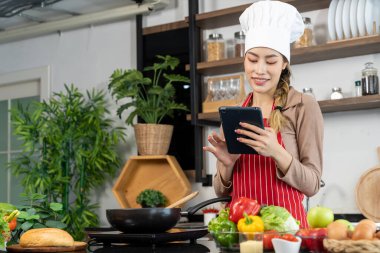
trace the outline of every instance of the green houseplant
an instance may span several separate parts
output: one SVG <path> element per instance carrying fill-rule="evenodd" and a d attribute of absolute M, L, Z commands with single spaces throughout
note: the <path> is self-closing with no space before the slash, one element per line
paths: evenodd
<path fill-rule="evenodd" d="M 126 120 L 127 125 L 133 125 L 134 120 L 138 115 L 146 124 L 134 124 L 136 140 L 140 155 L 161 155 L 167 153 L 170 143 L 173 126 L 159 124 L 167 116 L 172 117 L 175 110 L 187 110 L 187 107 L 183 104 L 175 102 L 175 88 L 172 84 L 179 83 L 190 83 L 189 78 L 178 74 L 169 74 L 168 71 L 174 71 L 180 63 L 179 59 L 168 55 L 164 56 L 157 55 L 157 62 L 150 66 L 144 68 L 144 73 L 152 73 L 153 77 L 151 78 L 139 71 L 135 69 L 122 70 L 118 69 L 114 71 L 110 78 L 109 89 L 118 102 L 122 99 L 129 98 L 120 105 L 117 111 L 118 116 L 121 117 L 124 111 L 130 109 L 131 111 Z M 166 140 L 158 141 L 159 137 L 166 137 Z M 143 136 L 143 140 L 138 138 Z"/>
<path fill-rule="evenodd" d="M 11 162 L 10 166 L 15 175 L 21 175 L 21 183 L 24 187 L 25 194 L 39 193 L 47 196 L 48 202 L 61 202 L 64 215 L 62 221 L 67 224 L 67 230 L 78 240 L 84 237 L 84 228 L 98 225 L 98 218 L 95 212 L 98 207 L 97 203 L 92 203 L 90 196 L 92 190 L 104 184 L 107 179 L 114 175 L 119 166 L 119 160 L 116 150 L 116 146 L 124 137 L 123 128 L 113 127 L 113 121 L 110 119 L 104 92 L 92 90 L 85 95 L 72 85 L 65 87 L 65 92 L 54 93 L 50 100 L 33 104 L 34 110 L 30 112 L 21 106 L 11 112 L 13 125 L 15 134 L 22 140 L 23 152 Z"/>

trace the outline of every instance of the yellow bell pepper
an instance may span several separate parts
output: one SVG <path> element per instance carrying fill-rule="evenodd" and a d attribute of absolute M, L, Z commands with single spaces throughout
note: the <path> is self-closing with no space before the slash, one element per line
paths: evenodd
<path fill-rule="evenodd" d="M 263 232 L 264 230 L 264 224 L 260 216 L 246 215 L 248 214 L 244 213 L 244 218 L 241 218 L 238 222 L 237 227 L 239 232 Z"/>

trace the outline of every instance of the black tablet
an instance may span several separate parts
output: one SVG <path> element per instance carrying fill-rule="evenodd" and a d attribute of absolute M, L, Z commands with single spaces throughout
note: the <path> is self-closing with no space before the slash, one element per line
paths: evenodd
<path fill-rule="evenodd" d="M 219 110 L 220 117 L 221 119 L 222 127 L 226 141 L 227 146 L 229 154 L 257 154 L 257 152 L 252 148 L 236 140 L 240 136 L 234 131 L 240 127 L 239 122 L 245 122 L 259 127 L 264 129 L 264 125 L 263 120 L 261 109 L 257 107 L 249 107 L 227 106 L 224 107 L 220 107 Z M 247 138 L 245 135 L 241 137 Z"/>

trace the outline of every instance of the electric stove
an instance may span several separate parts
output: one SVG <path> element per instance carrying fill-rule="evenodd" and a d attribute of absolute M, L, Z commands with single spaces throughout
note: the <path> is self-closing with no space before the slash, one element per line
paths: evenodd
<path fill-rule="evenodd" d="M 137 234 L 123 233 L 111 228 L 87 228 L 86 231 L 89 238 L 88 247 L 88 252 L 99 253 L 117 253 L 121 252 L 132 253 L 136 252 L 141 253 L 157 253 L 162 252 L 169 253 L 173 252 L 188 253 L 220 252 L 215 249 L 215 243 L 209 238 L 207 228 L 203 224 L 192 223 L 191 225 L 187 224 L 179 224 L 174 228 L 164 233 L 144 234 Z"/>

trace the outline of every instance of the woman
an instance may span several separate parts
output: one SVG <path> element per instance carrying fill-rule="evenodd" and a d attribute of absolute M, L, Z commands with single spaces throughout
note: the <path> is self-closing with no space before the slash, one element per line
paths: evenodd
<path fill-rule="evenodd" d="M 289 86 L 290 76 L 290 43 L 302 35 L 304 28 L 301 16 L 293 6 L 285 3 L 274 1 L 263 1 L 254 3 L 241 15 L 240 20 L 243 30 L 246 34 L 246 52 L 244 62 L 245 73 L 253 92 L 249 94 L 242 106 L 253 106 L 261 108 L 264 118 L 265 130 L 246 123 L 240 123 L 241 127 L 236 133 L 245 136 L 237 139 L 256 150 L 258 155 L 243 154 L 235 155 L 228 153 L 222 129 L 219 134 L 213 132 L 208 136 L 208 140 L 211 145 L 204 147 L 204 150 L 213 153 L 217 159 L 217 172 L 214 178 L 214 188 L 217 195 L 221 196 L 232 195 L 232 201 L 236 198 L 244 196 L 258 200 L 260 204 L 275 205 L 284 207 L 300 222 L 301 227 L 307 227 L 306 213 L 302 203 L 304 196 L 312 196 L 319 191 L 322 170 L 323 118 L 317 102 L 310 96 L 301 93 Z"/>

